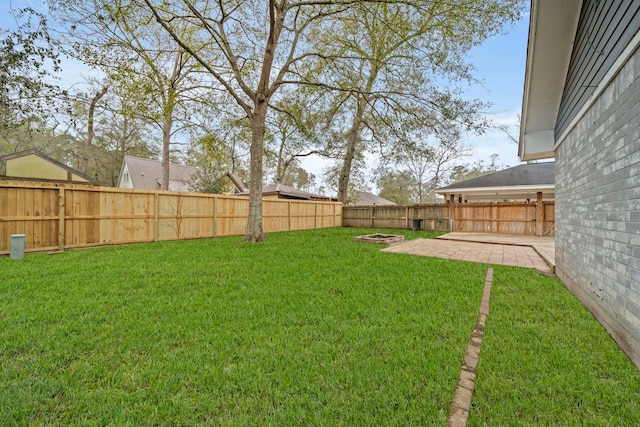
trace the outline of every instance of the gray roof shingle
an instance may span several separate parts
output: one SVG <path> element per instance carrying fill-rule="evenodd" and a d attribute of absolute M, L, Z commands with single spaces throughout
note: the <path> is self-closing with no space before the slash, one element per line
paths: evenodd
<path fill-rule="evenodd" d="M 360 192 L 358 195 L 357 200 L 351 205 L 358 206 L 385 205 L 397 205 L 393 202 L 373 194 L 369 192 Z"/>
<path fill-rule="evenodd" d="M 134 189 L 160 190 L 162 179 L 162 165 L 161 161 L 125 155 L 123 163 L 127 165 L 129 173 L 129 177 Z M 190 186 L 192 182 L 192 176 L 197 172 L 198 168 L 191 166 L 180 165 L 171 163 L 169 170 L 170 174 L 169 187 L 169 191 L 175 191 L 186 192 L 190 191 Z"/>
<path fill-rule="evenodd" d="M 450 190 L 476 188 L 495 187 L 522 186 L 547 185 L 554 185 L 555 181 L 554 173 L 555 169 L 555 162 L 538 163 L 524 164 L 493 173 L 479 177 L 456 183 L 437 189 L 438 192 L 444 192 Z"/>

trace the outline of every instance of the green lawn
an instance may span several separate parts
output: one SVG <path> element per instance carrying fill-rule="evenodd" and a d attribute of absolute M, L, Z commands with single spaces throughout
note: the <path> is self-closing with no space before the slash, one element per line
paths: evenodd
<path fill-rule="evenodd" d="M 557 279 L 522 275 L 518 269 L 500 267 L 495 269 L 488 320 L 483 340 L 474 397 L 469 425 L 503 426 L 510 425 L 542 426 L 547 425 L 612 426 L 640 427 L 640 373 L 601 326 L 570 292 Z"/>
<path fill-rule="evenodd" d="M 268 235 L 266 243 L 245 244 L 237 237 L 121 246 L 69 252 L 57 255 L 28 255 L 21 262 L 0 256 L 0 425 L 14 424 L 173 425 L 433 425 L 445 425 L 467 341 L 476 321 L 487 265 L 382 253 L 378 245 L 351 242 L 353 237 L 372 230 L 339 228 Z M 534 270 L 496 267 L 490 314 L 481 355 L 472 424 L 544 424 L 640 424 L 640 375 L 604 332 L 564 288 L 561 283 Z M 409 239 L 430 234 L 402 231 Z"/>

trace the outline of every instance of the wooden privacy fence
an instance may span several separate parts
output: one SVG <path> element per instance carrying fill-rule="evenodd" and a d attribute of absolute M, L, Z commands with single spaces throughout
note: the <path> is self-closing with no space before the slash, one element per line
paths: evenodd
<path fill-rule="evenodd" d="M 25 251 L 45 251 L 102 245 L 240 235 L 245 233 L 249 207 L 249 199 L 235 196 L 159 191 L 147 191 L 75 185 L 40 184 L 5 181 L 0 181 L 0 254 L 9 254 L 11 234 L 26 234 Z M 341 226 L 342 204 L 333 202 L 263 199 L 263 224 L 265 232 L 287 231 Z"/>
<path fill-rule="evenodd" d="M 542 211 L 539 217 L 537 203 L 453 203 L 453 231 L 533 235 L 537 234 L 538 221 L 541 220 L 542 235 L 553 235 L 555 220 L 555 203 L 552 201 L 542 202 Z"/>
<path fill-rule="evenodd" d="M 499 233 L 531 235 L 541 234 L 546 235 L 554 235 L 554 201 L 544 201 L 542 205 L 542 212 L 538 211 L 537 203 L 461 203 L 433 205 L 401 206 L 365 206 L 343 207 L 342 226 L 399 229 L 408 229 L 412 228 L 414 218 L 421 218 L 421 230 Z M 542 232 L 538 233 L 537 227 L 540 222 Z"/>
<path fill-rule="evenodd" d="M 448 209 L 446 205 L 421 205 L 411 206 L 389 205 L 383 205 L 379 206 L 355 206 L 343 207 L 343 213 L 342 224 L 346 227 L 373 228 L 406 229 L 411 229 L 414 217 L 422 219 L 421 229 L 426 230 L 449 231 Z"/>

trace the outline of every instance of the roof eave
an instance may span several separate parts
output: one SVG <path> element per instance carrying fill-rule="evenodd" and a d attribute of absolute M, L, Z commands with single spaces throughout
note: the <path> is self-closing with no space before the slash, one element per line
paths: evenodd
<path fill-rule="evenodd" d="M 548 193 L 551 192 L 555 192 L 555 184 L 550 184 L 548 185 L 531 185 L 509 186 L 481 187 L 454 188 L 448 189 L 438 189 L 435 191 L 439 194 L 492 194 L 504 194 L 504 195 L 525 193 L 534 194 L 538 192 Z"/>
<path fill-rule="evenodd" d="M 525 77 L 518 155 L 522 161 L 550 158 L 555 157 L 555 125 L 563 92 L 583 0 L 532 0 L 531 4 L 529 36 Z"/>

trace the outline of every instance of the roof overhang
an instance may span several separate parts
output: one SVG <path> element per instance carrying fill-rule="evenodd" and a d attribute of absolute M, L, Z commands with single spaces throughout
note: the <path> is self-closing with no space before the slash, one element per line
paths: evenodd
<path fill-rule="evenodd" d="M 518 200 L 529 199 L 535 199 L 538 193 L 542 193 L 543 198 L 547 199 L 551 199 L 555 198 L 555 185 L 551 184 L 547 185 L 527 185 L 515 186 L 493 187 L 479 187 L 457 188 L 448 190 L 435 190 L 439 194 L 443 194 L 459 196 L 466 200 L 497 200 L 514 199 Z"/>
<path fill-rule="evenodd" d="M 569 65 L 582 4 L 582 0 L 532 0 L 531 4 L 529 33 L 519 145 L 519 158 L 524 161 L 555 157 L 555 126 Z"/>

